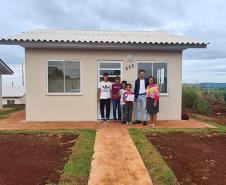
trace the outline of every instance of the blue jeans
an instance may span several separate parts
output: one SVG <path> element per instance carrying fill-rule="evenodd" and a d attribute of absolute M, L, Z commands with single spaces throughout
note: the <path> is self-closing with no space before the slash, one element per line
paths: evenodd
<path fill-rule="evenodd" d="M 142 95 L 138 95 L 136 102 L 136 119 L 140 121 L 142 120 L 141 117 L 143 111 L 144 114 L 143 121 L 147 121 L 148 113 L 147 115 L 146 104 L 146 94 Z"/>
<path fill-rule="evenodd" d="M 112 100 L 113 108 L 113 114 L 114 120 L 117 120 L 116 111 L 117 109 L 118 113 L 118 120 L 121 120 L 121 111 L 120 100 Z"/>

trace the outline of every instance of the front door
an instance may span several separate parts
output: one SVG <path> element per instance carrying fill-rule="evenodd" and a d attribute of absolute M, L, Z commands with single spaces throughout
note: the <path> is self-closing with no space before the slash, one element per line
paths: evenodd
<path fill-rule="evenodd" d="M 114 83 L 115 79 L 116 76 L 120 76 L 121 80 L 122 78 L 122 61 L 111 61 L 107 60 L 109 61 L 98 61 L 98 83 L 103 80 L 103 75 L 104 73 L 108 73 L 109 75 L 109 81 L 113 83 Z M 98 109 L 97 114 L 97 118 L 100 119 L 101 119 L 99 105 L 99 103 L 97 109 Z M 111 103 L 111 108 L 110 119 L 113 119 L 113 110 L 112 105 Z"/>

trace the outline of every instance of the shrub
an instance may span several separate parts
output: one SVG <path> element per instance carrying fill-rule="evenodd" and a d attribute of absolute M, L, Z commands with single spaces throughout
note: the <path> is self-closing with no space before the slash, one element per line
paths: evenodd
<path fill-rule="evenodd" d="M 182 101 L 183 107 L 194 108 L 201 97 L 201 90 L 198 88 L 194 86 L 184 86 L 182 90 Z"/>
<path fill-rule="evenodd" d="M 210 110 L 209 102 L 205 100 L 199 100 L 196 105 L 196 111 L 201 114 L 207 114 L 211 111 Z"/>

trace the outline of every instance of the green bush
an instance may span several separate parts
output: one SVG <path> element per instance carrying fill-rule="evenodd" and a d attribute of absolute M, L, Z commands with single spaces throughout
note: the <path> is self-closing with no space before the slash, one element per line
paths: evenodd
<path fill-rule="evenodd" d="M 182 90 L 182 101 L 183 107 L 192 108 L 194 108 L 201 97 L 201 90 L 198 88 L 194 86 L 184 86 Z"/>
<path fill-rule="evenodd" d="M 199 100 L 196 105 L 196 111 L 201 114 L 207 114 L 211 111 L 210 110 L 209 102 L 205 100 Z"/>

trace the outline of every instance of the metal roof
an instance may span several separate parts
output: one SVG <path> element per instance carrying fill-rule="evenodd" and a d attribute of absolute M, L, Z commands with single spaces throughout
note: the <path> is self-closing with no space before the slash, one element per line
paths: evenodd
<path fill-rule="evenodd" d="M 14 73 L 0 58 L 0 74 L 3 75 L 12 75 Z"/>
<path fill-rule="evenodd" d="M 25 95 L 25 88 L 22 86 L 3 86 L 2 89 L 2 97 L 9 97 L 7 98 L 12 97 L 21 97 Z"/>
<path fill-rule="evenodd" d="M 0 39 L 0 44 L 11 44 L 21 42 L 30 42 L 34 43 L 37 42 L 46 43 L 51 42 L 52 44 L 57 43 L 74 43 L 72 44 L 81 43 L 86 43 L 119 44 L 135 44 L 158 45 L 184 45 L 188 46 L 191 45 L 194 47 L 206 47 L 208 43 L 183 36 L 170 34 L 165 32 L 151 31 L 99 31 L 101 30 L 96 31 L 86 30 L 87 31 L 81 30 L 74 30 L 52 29 L 39 29 L 34 31 L 24 32 L 11 36 L 5 37 Z"/>

